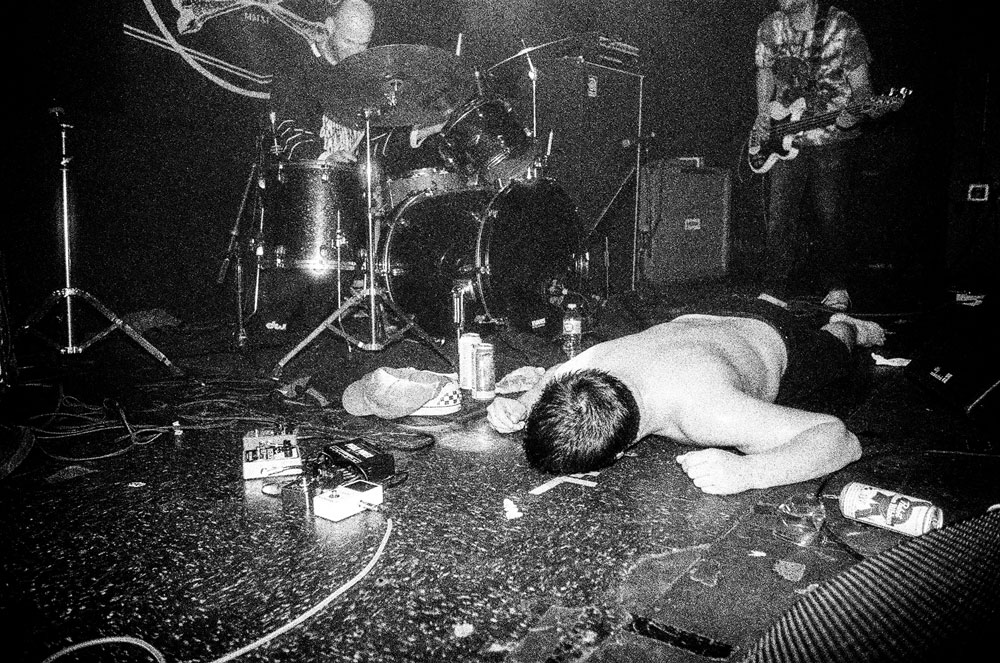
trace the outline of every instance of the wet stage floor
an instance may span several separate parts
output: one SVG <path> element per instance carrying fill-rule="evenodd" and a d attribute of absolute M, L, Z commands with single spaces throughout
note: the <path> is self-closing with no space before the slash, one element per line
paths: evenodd
<path fill-rule="evenodd" d="M 1000 451 L 992 431 L 924 390 L 899 366 L 875 365 L 861 395 L 816 405 L 842 416 L 863 442 L 863 459 L 817 481 L 723 497 L 705 495 L 692 486 L 673 459 L 687 448 L 662 437 L 646 440 L 622 461 L 601 473 L 548 485 L 552 478 L 527 467 L 516 436 L 498 436 L 486 424 L 483 404 L 466 399 L 461 412 L 441 417 L 409 417 L 394 421 L 350 417 L 339 405 L 343 386 L 380 365 L 447 370 L 438 353 L 411 337 L 378 352 L 353 351 L 326 332 L 285 367 L 278 381 L 269 371 L 303 336 L 252 340 L 248 351 L 233 352 L 229 325 L 149 326 L 144 335 L 187 375 L 177 378 L 119 333 L 58 365 L 35 347 L 20 355 L 20 383 L 3 400 L 5 450 L 29 449 L 0 482 L 4 543 L 2 621 L 18 626 L 6 637 L 5 660 L 40 661 L 66 647 L 97 639 L 110 639 L 59 660 L 143 661 L 161 654 L 166 661 L 508 661 L 738 661 L 783 611 L 832 576 L 899 544 L 907 537 L 845 519 L 832 498 L 853 480 L 928 499 L 944 509 L 946 526 L 978 515 L 1000 500 Z M 242 479 L 242 436 L 250 430 L 295 428 L 305 458 L 315 458 L 325 445 L 362 436 L 392 455 L 396 475 L 385 483 L 383 504 L 337 523 L 312 515 L 297 479 Z M 720 294 L 695 291 L 613 305 L 595 317 L 591 343 L 671 318 Z M 893 332 L 882 356 L 911 359 L 948 322 L 953 303 L 871 316 Z M 497 376 L 524 365 L 549 366 L 560 359 L 554 340 L 517 333 L 497 341 Z M 790 541 L 775 508 L 792 496 L 817 494 L 825 510 L 825 528 L 813 540 Z M 440 350 L 454 357 L 451 340 Z"/>

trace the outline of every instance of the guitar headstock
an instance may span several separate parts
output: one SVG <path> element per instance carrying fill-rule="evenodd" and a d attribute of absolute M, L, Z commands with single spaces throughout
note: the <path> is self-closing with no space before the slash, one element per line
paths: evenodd
<path fill-rule="evenodd" d="M 861 111 L 866 114 L 872 117 L 878 117 L 888 112 L 898 110 L 904 103 L 907 97 L 913 93 L 911 89 L 903 87 L 898 89 L 892 88 L 888 94 L 880 95 L 871 98 L 862 103 Z"/>

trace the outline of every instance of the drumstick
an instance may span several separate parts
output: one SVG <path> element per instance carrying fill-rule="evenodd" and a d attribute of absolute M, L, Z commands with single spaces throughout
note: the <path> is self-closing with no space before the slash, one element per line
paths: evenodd
<path fill-rule="evenodd" d="M 456 46 L 455 55 L 457 56 L 461 56 L 461 52 L 462 44 L 463 33 L 458 33 L 458 37 Z"/>
<path fill-rule="evenodd" d="M 547 147 L 546 153 L 546 157 L 549 157 L 551 154 L 553 138 L 554 134 L 554 130 L 550 130 Z"/>

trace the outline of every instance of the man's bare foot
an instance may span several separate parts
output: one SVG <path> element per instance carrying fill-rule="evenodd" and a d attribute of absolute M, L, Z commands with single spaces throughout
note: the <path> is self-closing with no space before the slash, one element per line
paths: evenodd
<path fill-rule="evenodd" d="M 734 453 L 716 448 L 708 448 L 689 452 L 676 457 L 677 461 L 696 487 L 709 494 L 733 494 L 743 492 L 753 487 L 745 457 Z"/>
<path fill-rule="evenodd" d="M 851 306 L 851 299 L 847 290 L 843 289 L 836 288 L 829 290 L 821 303 L 822 305 L 835 310 L 842 311 L 846 311 Z"/>
<path fill-rule="evenodd" d="M 886 337 L 886 333 L 884 328 L 876 322 L 857 319 L 842 313 L 834 313 L 829 320 L 830 323 L 842 323 L 850 325 L 855 329 L 857 340 L 857 344 L 863 347 L 867 347 L 880 346 L 884 344 Z"/>

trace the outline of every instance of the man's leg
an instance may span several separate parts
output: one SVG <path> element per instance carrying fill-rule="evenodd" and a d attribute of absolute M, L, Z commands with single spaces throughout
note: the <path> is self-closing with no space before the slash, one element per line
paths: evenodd
<path fill-rule="evenodd" d="M 817 237 L 820 249 L 819 266 L 822 285 L 827 291 L 823 304 L 837 309 L 846 310 L 850 304 L 846 280 L 852 248 L 849 242 L 852 234 L 847 222 L 847 194 L 852 173 L 849 144 L 839 144 L 817 148 L 813 154 L 816 177 L 811 182 L 817 227 Z"/>
<path fill-rule="evenodd" d="M 765 289 L 775 291 L 768 293 L 781 298 L 789 296 L 785 289 L 800 250 L 795 244 L 796 234 L 802 210 L 802 204 L 808 172 L 803 163 L 798 163 L 799 159 L 791 161 L 777 161 L 768 174 L 770 182 L 765 244 L 765 264 L 760 268 L 765 282 Z"/>

